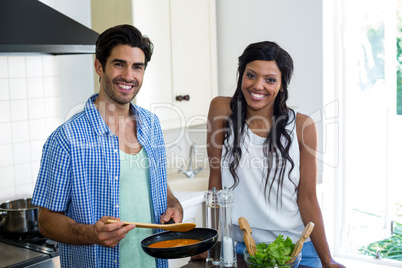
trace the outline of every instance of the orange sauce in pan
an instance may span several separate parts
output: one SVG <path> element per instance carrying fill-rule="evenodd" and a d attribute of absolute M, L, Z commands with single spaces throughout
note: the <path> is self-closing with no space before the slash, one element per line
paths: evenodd
<path fill-rule="evenodd" d="M 148 247 L 155 248 L 169 248 L 176 247 L 185 246 L 193 244 L 200 242 L 200 240 L 192 239 L 174 239 L 172 240 L 167 240 L 154 243 L 149 245 Z"/>

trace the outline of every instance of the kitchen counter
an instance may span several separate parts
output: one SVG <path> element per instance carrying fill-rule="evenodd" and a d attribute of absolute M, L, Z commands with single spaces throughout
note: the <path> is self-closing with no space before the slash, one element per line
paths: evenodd
<path fill-rule="evenodd" d="M 218 267 L 220 266 L 213 265 L 209 263 L 208 263 L 204 260 L 198 260 L 196 261 L 192 261 L 187 264 L 183 266 L 180 267 L 183 268 L 201 268 Z M 247 265 L 245 261 L 244 260 L 243 255 L 239 255 L 238 253 L 237 258 L 237 267 L 240 268 L 247 268 Z M 299 265 L 299 268 L 310 268 L 312 267 L 302 266 L 304 265 Z"/>
<path fill-rule="evenodd" d="M 41 253 L 36 251 L 13 245 L 8 244 L 6 243 L 0 242 L 0 267 L 27 267 L 48 268 L 60 267 L 59 256 L 52 257 L 48 254 Z"/>
<path fill-rule="evenodd" d="M 212 264 L 207 262 L 204 260 L 198 260 L 196 261 L 191 261 L 187 264 L 183 266 L 180 267 L 183 268 L 198 268 L 221 267 L 218 265 L 212 265 Z M 240 268 L 247 268 L 247 266 L 243 258 L 243 255 L 237 255 L 237 267 Z"/>
<path fill-rule="evenodd" d="M 173 191 L 173 193 L 180 202 L 183 208 L 189 207 L 200 204 L 204 202 L 204 191 Z"/>

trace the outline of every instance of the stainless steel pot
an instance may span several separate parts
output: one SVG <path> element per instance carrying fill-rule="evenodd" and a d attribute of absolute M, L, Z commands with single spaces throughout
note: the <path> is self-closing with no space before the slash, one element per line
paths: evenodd
<path fill-rule="evenodd" d="M 38 223 L 38 214 L 39 208 L 36 206 L 31 204 L 31 198 L 25 198 L 11 201 L 7 201 L 1 204 L 0 205 L 0 229 L 4 232 L 16 234 L 20 234 L 31 233 L 39 232 Z"/>

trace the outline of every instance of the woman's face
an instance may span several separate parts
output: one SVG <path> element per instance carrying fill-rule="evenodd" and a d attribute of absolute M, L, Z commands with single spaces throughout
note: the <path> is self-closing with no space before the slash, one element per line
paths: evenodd
<path fill-rule="evenodd" d="M 264 110 L 273 110 L 275 99 L 281 87 L 281 73 L 275 61 L 256 60 L 247 64 L 244 73 L 243 73 L 241 89 L 245 98 L 250 112 L 255 111 L 260 111 L 264 113 Z"/>

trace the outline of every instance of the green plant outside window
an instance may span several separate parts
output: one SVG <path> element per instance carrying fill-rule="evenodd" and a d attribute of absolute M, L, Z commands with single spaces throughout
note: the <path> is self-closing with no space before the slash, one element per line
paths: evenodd
<path fill-rule="evenodd" d="M 371 243 L 369 245 L 361 247 L 359 250 L 360 253 L 366 255 L 381 259 L 382 258 L 395 260 L 402 261 L 402 204 L 396 204 L 397 207 L 396 212 L 396 221 L 393 221 L 391 233 L 391 236 L 385 239 Z"/>

